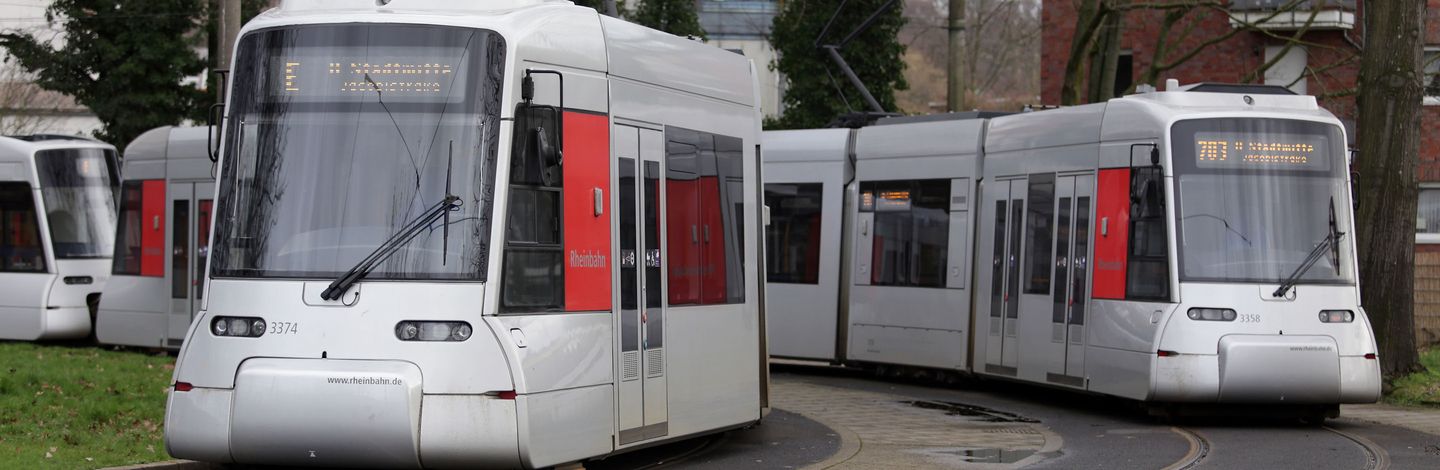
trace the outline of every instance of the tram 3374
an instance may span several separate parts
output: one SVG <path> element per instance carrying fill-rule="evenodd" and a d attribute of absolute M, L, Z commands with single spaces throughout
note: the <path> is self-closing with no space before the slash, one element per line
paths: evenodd
<path fill-rule="evenodd" d="M 361 467 L 546 467 L 756 423 L 767 406 L 760 254 L 759 119 L 754 67 L 740 55 L 554 1 L 330 0 L 285 2 L 246 25 L 238 39 L 225 116 L 205 293 L 180 353 L 164 426 L 167 448 L 173 456 L 210 462 Z"/>
<path fill-rule="evenodd" d="M 770 347 L 772 355 L 890 369 L 897 366 L 1016 380 L 1136 399 L 1166 413 L 1203 404 L 1235 409 L 1255 405 L 1316 421 L 1336 416 L 1340 403 L 1369 403 L 1379 399 L 1380 377 L 1373 332 L 1359 302 L 1346 142 L 1342 123 L 1308 96 L 1296 96 L 1281 87 L 1205 84 L 1181 87 L 1172 79 L 1164 91 L 1133 95 L 1101 103 L 1021 114 L 891 119 L 866 128 L 766 132 L 766 202 L 772 213 L 767 231 Z"/>

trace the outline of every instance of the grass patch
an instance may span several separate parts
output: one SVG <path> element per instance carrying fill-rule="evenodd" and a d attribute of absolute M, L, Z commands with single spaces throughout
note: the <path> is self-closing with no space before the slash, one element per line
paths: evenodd
<path fill-rule="evenodd" d="M 163 418 L 167 391 L 174 365 L 174 357 L 130 351 L 115 351 L 93 346 L 0 342 L 0 468 L 97 468 L 169 460 L 162 441 Z"/>
<path fill-rule="evenodd" d="M 1440 407 L 1440 348 L 1431 348 L 1420 352 L 1420 361 L 1424 370 L 1416 372 L 1392 382 L 1393 390 L 1385 399 L 1387 403 L 1409 406 L 1423 406 Z"/>

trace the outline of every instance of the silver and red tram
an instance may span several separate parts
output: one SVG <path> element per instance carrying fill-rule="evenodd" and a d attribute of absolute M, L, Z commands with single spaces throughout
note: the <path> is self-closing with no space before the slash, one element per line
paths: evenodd
<path fill-rule="evenodd" d="M 102 344 L 178 349 L 188 331 L 204 295 L 203 272 L 206 262 L 214 193 L 213 163 L 208 159 L 207 128 L 162 126 L 143 133 L 126 147 L 117 226 L 115 256 L 110 278 L 105 287 L 95 322 L 95 338 Z"/>
<path fill-rule="evenodd" d="M 542 467 L 574 462 L 757 422 L 767 406 L 762 275 L 758 97 L 753 65 L 740 55 L 610 18 L 562 1 L 479 2 L 338 0 L 285 2 L 246 25 L 237 44 L 227 105 L 204 298 L 181 350 L 166 416 L 166 449 L 176 457 L 222 463 L 386 467 Z"/>
<path fill-rule="evenodd" d="M 766 196 L 772 223 L 767 229 L 771 353 L 775 356 L 843 363 L 950 370 L 1120 396 L 1157 404 L 1296 405 L 1308 418 L 1334 417 L 1340 403 L 1369 403 L 1379 399 L 1380 380 L 1374 336 L 1359 300 L 1345 132 L 1340 122 L 1310 98 L 1270 88 L 1205 84 L 1182 87 L 1172 81 L 1166 91 L 1133 95 L 1098 104 L 1003 116 L 961 116 L 939 120 L 894 119 L 857 130 L 768 131 L 765 136 Z"/>

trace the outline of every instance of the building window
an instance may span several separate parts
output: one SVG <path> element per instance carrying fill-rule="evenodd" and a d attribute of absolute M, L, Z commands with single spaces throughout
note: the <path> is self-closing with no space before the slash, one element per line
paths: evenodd
<path fill-rule="evenodd" d="M 1430 186 L 1420 188 L 1417 207 L 1416 238 L 1416 243 L 1440 243 L 1440 186 Z"/>
<path fill-rule="evenodd" d="M 767 282 L 781 283 L 818 284 L 822 226 L 822 183 L 772 183 L 765 185 L 765 200 L 771 211 L 771 223 L 766 229 L 767 247 Z"/>
<path fill-rule="evenodd" d="M 935 179 L 931 180 L 861 182 L 861 210 L 874 213 L 871 285 L 945 288 L 948 255 L 950 190 L 951 179 Z"/>
<path fill-rule="evenodd" d="M 1116 63 L 1116 70 L 1114 83 L 1113 96 L 1118 97 L 1124 96 L 1130 89 L 1133 84 L 1134 75 L 1133 52 L 1126 51 L 1119 54 Z"/>
<path fill-rule="evenodd" d="M 1423 62 L 1422 64 L 1425 76 L 1424 83 L 1425 104 L 1430 105 L 1440 105 L 1440 47 L 1430 47 L 1425 50 Z"/>

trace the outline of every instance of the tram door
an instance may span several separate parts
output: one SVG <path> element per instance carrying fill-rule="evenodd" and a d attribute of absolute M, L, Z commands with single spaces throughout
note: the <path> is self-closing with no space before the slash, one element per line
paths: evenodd
<path fill-rule="evenodd" d="M 668 435 L 668 405 L 664 350 L 664 276 L 662 263 L 665 258 L 660 235 L 664 217 L 661 204 L 662 160 L 665 145 L 662 132 L 617 125 L 614 143 L 618 158 L 617 211 L 619 222 L 620 253 L 618 266 L 621 288 L 619 329 L 620 333 L 617 397 L 619 401 L 619 444 L 623 445 Z"/>
<path fill-rule="evenodd" d="M 200 308 L 204 293 L 204 271 L 208 254 L 208 244 L 213 203 L 214 183 L 188 183 L 171 183 L 167 192 L 170 233 L 167 240 L 170 256 L 169 282 L 171 299 L 168 320 L 168 346 L 177 346 L 182 342 L 194 316 Z"/>
<path fill-rule="evenodd" d="M 1056 181 L 1054 261 L 1051 314 L 1050 365 L 1047 381 L 1075 386 L 1084 386 L 1084 328 L 1088 295 L 1087 291 L 1089 266 L 1091 203 L 1094 188 L 1092 175 L 1060 176 Z"/>
<path fill-rule="evenodd" d="M 987 345 L 987 372 L 1015 376 L 1018 365 L 1018 353 L 1020 345 L 1016 334 L 1020 299 L 1021 237 L 1025 211 L 1026 181 L 1022 179 L 991 183 L 990 195 L 985 198 L 993 224 L 990 276 L 990 318 Z"/>

